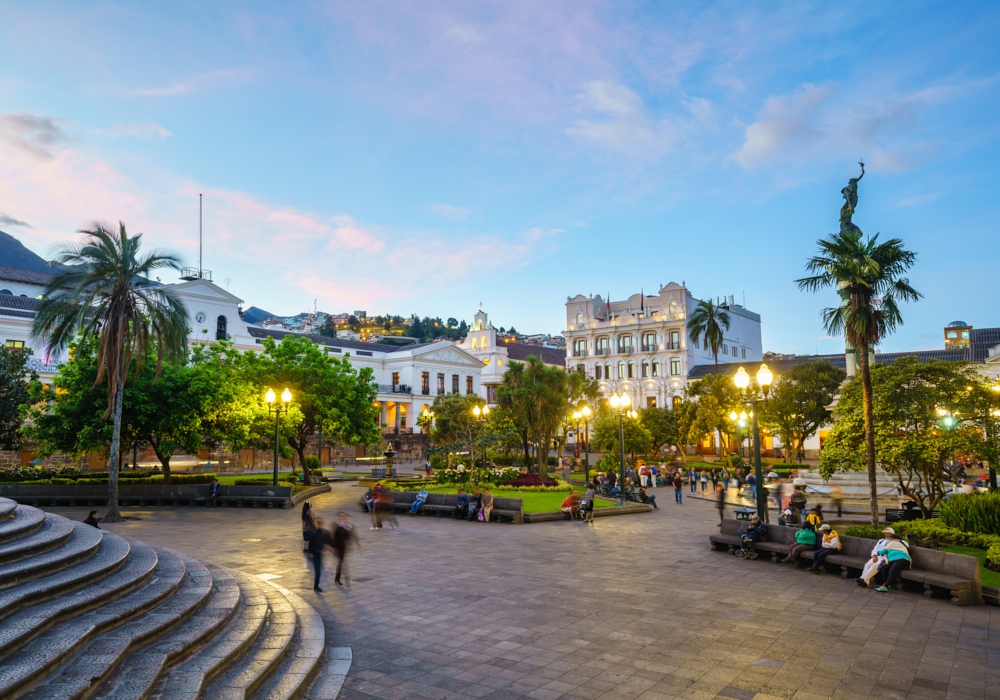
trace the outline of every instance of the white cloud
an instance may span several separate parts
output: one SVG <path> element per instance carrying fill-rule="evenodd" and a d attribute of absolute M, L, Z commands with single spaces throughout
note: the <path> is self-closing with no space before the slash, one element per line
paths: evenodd
<path fill-rule="evenodd" d="M 48 158 L 52 156 L 51 149 L 58 145 L 67 143 L 72 140 L 62 129 L 67 123 L 61 119 L 22 112 L 15 114 L 0 114 L 0 144 L 5 143 L 37 158 Z"/>
<path fill-rule="evenodd" d="M 937 200 L 943 195 L 939 192 L 930 193 L 908 197 L 903 199 L 896 203 L 896 208 L 903 208 L 915 206 L 922 206 Z"/>
<path fill-rule="evenodd" d="M 464 220 L 468 217 L 469 213 L 468 209 L 442 203 L 430 205 L 430 210 L 444 218 L 456 220 Z"/>
<path fill-rule="evenodd" d="M 27 228 L 32 228 L 32 226 L 28 223 L 10 216 L 3 212 L 0 212 L 0 225 L 15 226 Z"/>
<path fill-rule="evenodd" d="M 142 96 L 172 96 L 201 90 L 245 84 L 251 80 L 253 76 L 252 71 L 247 68 L 233 68 L 206 72 L 188 77 L 165 86 L 157 87 L 139 88 L 126 91 L 130 94 Z"/>
<path fill-rule="evenodd" d="M 131 137 L 138 138 L 144 140 L 161 140 L 173 135 L 171 131 L 164 127 L 150 120 L 144 120 L 127 124 L 118 124 L 107 130 L 98 129 L 96 133 L 106 135 L 112 138 Z"/>

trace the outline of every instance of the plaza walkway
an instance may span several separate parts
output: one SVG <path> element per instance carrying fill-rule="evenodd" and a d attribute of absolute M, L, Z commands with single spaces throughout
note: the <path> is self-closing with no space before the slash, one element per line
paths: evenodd
<path fill-rule="evenodd" d="M 682 507 L 672 503 L 672 490 L 660 488 L 661 509 L 650 514 L 599 519 L 594 527 L 565 522 L 516 526 L 460 522 L 426 517 L 400 518 L 401 530 L 372 532 L 355 506 L 360 490 L 345 484 L 314 500 L 318 513 L 329 521 L 343 507 L 360 527 L 363 553 L 352 558 L 353 589 L 333 589 L 317 596 L 302 563 L 298 511 L 187 508 L 126 509 L 126 514 L 142 518 L 107 529 L 253 574 L 275 574 L 279 584 L 303 596 L 324 616 L 330 646 L 352 646 L 354 659 L 341 699 L 381 698 L 606 699 L 731 698 L 741 700 L 853 698 L 1000 698 L 1000 609 L 983 606 L 963 608 L 905 593 L 878 594 L 831 575 L 822 576 L 710 551 L 706 540 L 719 518 L 712 504 L 690 498 Z M 54 511 L 82 519 L 85 509 L 59 508 Z"/>

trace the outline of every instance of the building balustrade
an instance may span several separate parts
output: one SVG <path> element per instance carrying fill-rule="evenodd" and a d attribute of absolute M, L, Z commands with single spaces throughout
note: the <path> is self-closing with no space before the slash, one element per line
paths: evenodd
<path fill-rule="evenodd" d="M 379 393 L 388 394 L 412 394 L 412 390 L 409 385 L 399 384 L 379 384 Z M 430 392 L 424 391 L 425 394 Z"/>

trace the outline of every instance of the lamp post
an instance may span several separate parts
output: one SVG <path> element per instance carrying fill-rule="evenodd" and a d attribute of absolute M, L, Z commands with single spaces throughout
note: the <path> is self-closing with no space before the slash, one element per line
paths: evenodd
<path fill-rule="evenodd" d="M 772 372 L 762 363 L 756 375 L 757 384 L 759 389 L 750 390 L 750 377 L 741 365 L 734 377 L 734 382 L 740 392 L 745 404 L 751 408 L 754 451 L 755 494 L 758 515 L 763 521 L 767 522 L 767 505 L 764 494 L 761 464 L 759 430 L 757 416 L 757 405 L 760 400 L 766 401 L 773 378 Z"/>
<path fill-rule="evenodd" d="M 625 505 L 625 486 L 624 482 L 625 474 L 625 466 L 623 424 L 623 418 L 626 414 L 630 417 L 636 416 L 635 412 L 630 410 L 631 398 L 628 394 L 622 393 L 621 397 L 614 393 L 610 398 L 608 403 L 618 416 L 619 428 L 619 446 L 620 450 L 619 477 L 619 491 L 620 505 Z"/>
<path fill-rule="evenodd" d="M 280 438 L 280 416 L 282 412 L 287 413 L 292 398 L 292 394 L 288 388 L 284 389 L 281 395 L 281 404 L 276 404 L 276 395 L 273 389 L 268 388 L 265 397 L 268 404 L 269 416 L 272 412 L 275 416 L 275 430 L 274 453 L 273 476 L 273 486 L 278 487 L 279 452 Z"/>
<path fill-rule="evenodd" d="M 741 430 L 747 426 L 748 415 L 745 411 L 741 411 L 738 418 L 737 424 L 739 429 Z M 741 459 L 743 458 L 742 441 L 739 446 L 740 450 Z"/>
<path fill-rule="evenodd" d="M 581 409 L 573 413 L 573 417 L 577 422 L 577 434 L 579 437 L 579 421 L 583 421 L 585 432 L 584 442 L 585 454 L 585 485 L 589 488 L 589 418 L 592 412 L 588 405 L 584 405 Z"/>
<path fill-rule="evenodd" d="M 482 408 L 475 406 L 472 412 L 476 420 L 484 423 L 490 413 L 490 409 L 488 405 L 483 405 Z M 483 450 L 483 468 L 487 469 L 487 451 L 484 443 Z"/>

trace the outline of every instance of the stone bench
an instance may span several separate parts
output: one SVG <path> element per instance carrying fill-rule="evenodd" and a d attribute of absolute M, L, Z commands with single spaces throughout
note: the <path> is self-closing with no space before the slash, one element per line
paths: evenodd
<path fill-rule="evenodd" d="M 501 522 L 503 518 L 508 518 L 514 523 L 524 523 L 523 499 L 511 498 L 503 498 L 494 496 L 491 518 Z M 420 509 L 419 513 L 439 515 L 444 514 L 453 515 L 457 508 L 457 494 L 429 493 L 427 500 Z M 417 492 L 399 491 L 387 491 L 386 494 L 392 497 L 392 508 L 394 512 L 406 512 L 410 510 L 416 499 Z M 363 511 L 367 511 L 367 504 L 363 495 L 359 504 Z"/>
<path fill-rule="evenodd" d="M 82 505 L 91 506 L 107 504 L 109 487 L 105 484 L 69 485 L 14 485 L 0 485 L 0 497 L 35 506 Z M 155 506 L 164 505 L 205 505 L 209 504 L 211 484 L 120 484 L 119 489 L 119 505 Z M 277 487 L 261 485 L 220 485 L 219 505 L 245 506 L 288 507 L 292 494 L 292 487 L 287 485 Z"/>
<path fill-rule="evenodd" d="M 912 568 L 903 570 L 900 577 L 904 589 L 921 588 L 925 597 L 949 597 L 952 603 L 958 605 L 983 604 L 983 598 L 979 559 L 975 557 L 911 546 L 910 551 Z M 876 540 L 841 535 L 842 550 L 825 558 L 824 567 L 839 567 L 841 576 L 858 575 L 870 559 Z M 767 554 L 774 561 L 787 556 L 790 546 L 795 543 L 796 528 L 767 525 L 767 541 L 753 543 L 753 550 Z M 723 522 L 719 533 L 709 535 L 712 548 L 733 551 L 742 546 L 739 529 L 747 523 L 726 518 Z M 799 564 L 811 562 L 816 550 L 800 552 Z"/>

